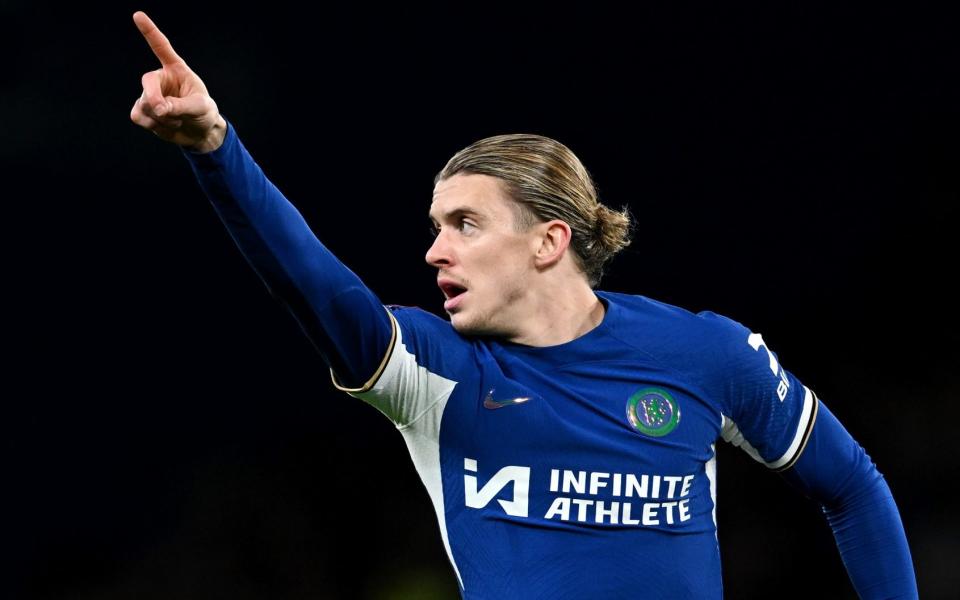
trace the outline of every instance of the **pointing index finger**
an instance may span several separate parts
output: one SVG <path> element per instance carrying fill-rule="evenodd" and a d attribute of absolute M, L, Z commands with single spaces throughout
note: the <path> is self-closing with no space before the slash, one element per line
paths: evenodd
<path fill-rule="evenodd" d="M 149 17 L 142 11 L 138 11 L 133 14 L 133 19 L 137 27 L 144 37 L 156 56 L 164 66 L 185 62 L 173 49 L 167 37 L 160 31 Z"/>

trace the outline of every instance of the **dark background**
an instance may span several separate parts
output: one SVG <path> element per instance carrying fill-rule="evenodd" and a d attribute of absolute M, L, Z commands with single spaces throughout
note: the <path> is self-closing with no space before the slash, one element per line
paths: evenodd
<path fill-rule="evenodd" d="M 457 591 L 430 503 L 397 432 L 376 410 L 333 389 L 324 365 L 291 316 L 273 300 L 227 235 L 178 150 L 129 122 L 142 74 L 159 66 L 132 22 L 132 12 L 145 9 L 199 76 L 268 176 L 298 206 L 318 236 L 385 301 L 443 312 L 433 272 L 423 260 L 433 176 L 453 153 L 480 137 L 509 132 L 541 133 L 567 144 L 593 173 L 606 204 L 630 206 L 638 222 L 636 241 L 615 263 L 601 287 L 728 315 L 761 334 L 786 367 L 817 393 L 879 465 L 900 507 L 923 598 L 956 598 L 960 536 L 955 498 L 958 334 L 955 300 L 959 116 L 956 21 L 950 14 L 914 8 L 685 8 L 623 12 L 485 5 L 302 7 L 142 1 L 63 9 L 7 0 L 0 4 L 0 168 L 3 176 L 7 369 L 2 425 L 4 574 L 0 596 L 16 598 L 454 598 Z M 737 449 L 719 443 L 717 518 L 728 598 L 855 598 L 830 532 L 817 507 Z"/>

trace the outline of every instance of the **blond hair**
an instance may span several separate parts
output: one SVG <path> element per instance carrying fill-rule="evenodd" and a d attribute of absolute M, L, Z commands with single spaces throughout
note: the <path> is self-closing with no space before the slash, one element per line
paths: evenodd
<path fill-rule="evenodd" d="M 591 287 L 597 286 L 609 261 L 630 243 L 633 226 L 628 207 L 615 211 L 600 203 L 593 180 L 578 158 L 564 145 L 550 138 L 532 134 L 508 134 L 481 139 L 456 153 L 434 179 L 435 184 L 458 173 L 481 174 L 495 177 L 501 180 L 507 193 L 520 207 L 516 224 L 518 231 L 525 231 L 535 223 L 558 219 L 568 224 L 572 232 L 571 244 L 578 267 L 584 272 Z"/>

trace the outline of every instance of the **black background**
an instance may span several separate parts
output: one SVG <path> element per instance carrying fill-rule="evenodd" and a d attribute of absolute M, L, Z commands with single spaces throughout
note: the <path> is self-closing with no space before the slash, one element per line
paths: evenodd
<path fill-rule="evenodd" d="M 7 382 L 2 423 L 5 595 L 16 598 L 453 598 L 456 588 L 430 503 L 399 435 L 376 410 L 332 389 L 325 366 L 291 316 L 271 298 L 223 228 L 178 151 L 128 120 L 144 72 L 159 66 L 132 22 L 133 11 L 145 9 L 201 78 L 256 160 L 332 250 L 385 301 L 443 312 L 433 272 L 423 260 L 433 176 L 453 153 L 481 137 L 508 132 L 539 132 L 569 145 L 591 172 L 607 205 L 629 205 L 638 221 L 636 241 L 613 265 L 601 288 L 644 295 L 694 310 L 714 310 L 761 332 L 784 366 L 815 390 L 875 461 L 894 493 L 909 538 L 922 598 L 956 597 L 960 532 L 955 503 L 958 333 L 955 299 L 958 161 L 957 21 L 945 12 L 911 8 L 695 7 L 623 11 L 479 5 L 309 7 L 144 1 L 65 9 L 7 0 L 0 7 L 0 142 L 6 282 Z M 855 598 L 831 534 L 817 507 L 737 449 L 719 444 L 717 510 L 726 596 L 732 598 Z"/>

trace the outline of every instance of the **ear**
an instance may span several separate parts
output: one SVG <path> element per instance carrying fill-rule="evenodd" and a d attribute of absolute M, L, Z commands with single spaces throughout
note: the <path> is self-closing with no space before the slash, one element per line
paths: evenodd
<path fill-rule="evenodd" d="M 559 262 L 569 245 L 572 237 L 572 232 L 568 224 L 561 220 L 556 219 L 537 225 L 540 234 L 537 238 L 538 246 L 534 258 L 535 265 L 539 268 L 549 267 Z"/>

